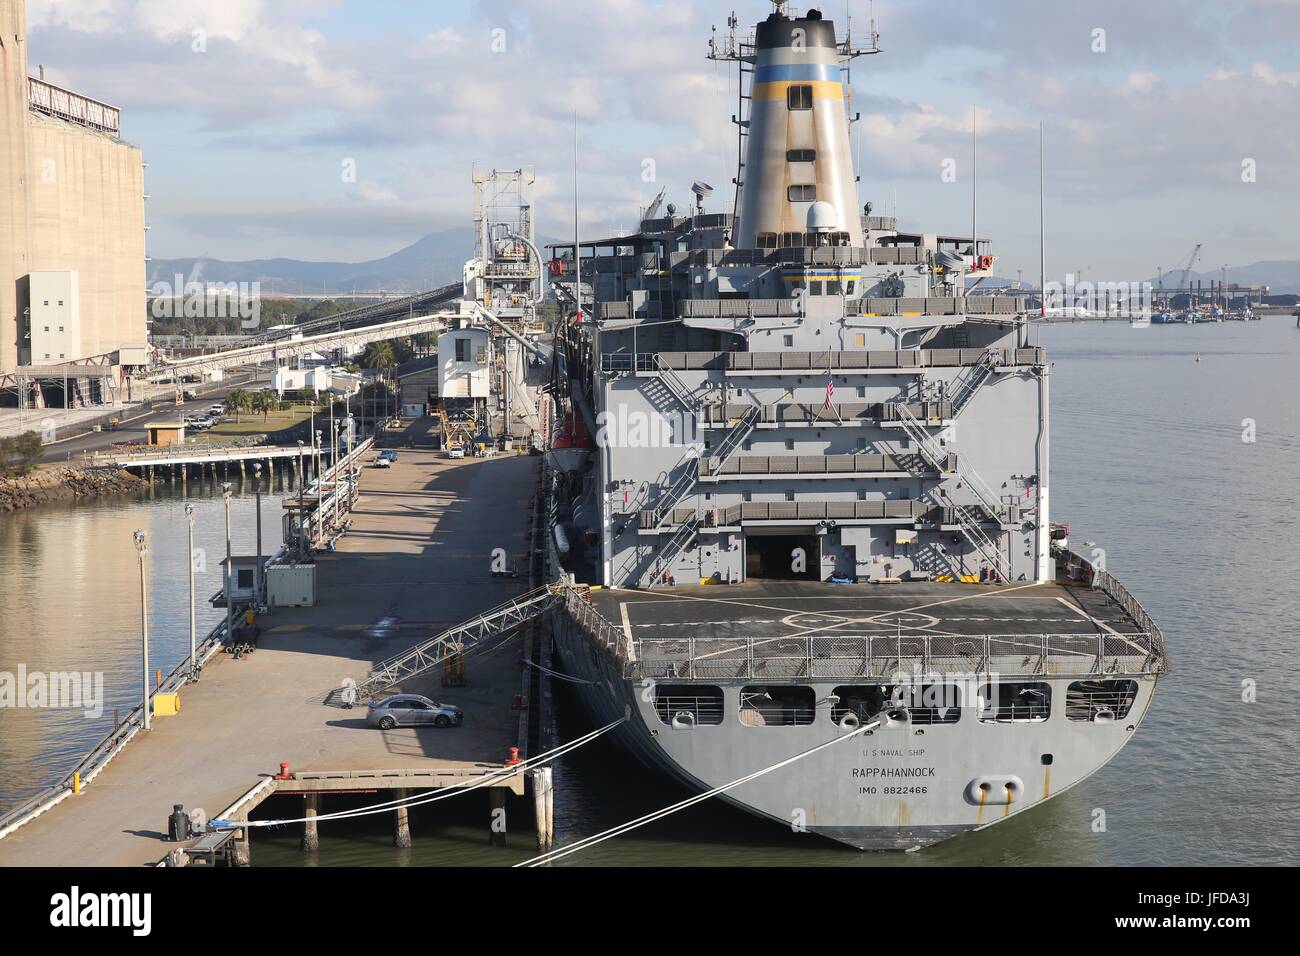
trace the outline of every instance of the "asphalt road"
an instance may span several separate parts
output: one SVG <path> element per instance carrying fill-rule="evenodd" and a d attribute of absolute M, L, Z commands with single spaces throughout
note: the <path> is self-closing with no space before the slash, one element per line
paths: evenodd
<path fill-rule="evenodd" d="M 146 441 L 146 427 L 152 423 L 173 422 L 190 415 L 206 411 L 208 407 L 224 400 L 227 394 L 235 388 L 252 389 L 270 385 L 270 374 L 264 374 L 249 380 L 225 383 L 209 391 L 201 391 L 198 399 L 178 405 L 167 404 L 155 407 L 153 411 L 122 425 L 115 431 L 92 432 L 48 446 L 41 459 L 44 463 L 60 462 L 81 456 L 84 452 L 105 450 L 116 444 Z"/>

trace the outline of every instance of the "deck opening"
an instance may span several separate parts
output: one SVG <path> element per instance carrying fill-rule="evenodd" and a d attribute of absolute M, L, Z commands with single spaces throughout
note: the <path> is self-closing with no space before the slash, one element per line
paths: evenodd
<path fill-rule="evenodd" d="M 821 560 L 819 543 L 816 535 L 788 534 L 772 534 L 756 535 L 747 533 L 745 537 L 746 557 L 746 579 L 751 580 L 802 580 L 819 581 Z"/>
<path fill-rule="evenodd" d="M 1075 721 L 1105 722 L 1125 718 L 1135 702 L 1138 689 L 1137 681 L 1129 679 L 1089 680 L 1072 682 L 1067 688 L 1066 709 L 1067 720 Z"/>
<path fill-rule="evenodd" d="M 717 686 L 656 684 L 654 690 L 654 704 L 657 715 L 662 723 L 679 728 L 701 725 L 717 725 L 723 722 L 723 691 Z"/>
<path fill-rule="evenodd" d="M 834 688 L 833 693 L 839 700 L 832 706 L 831 719 L 838 724 L 847 716 L 851 715 L 861 721 L 866 721 L 889 707 L 906 708 L 913 725 L 953 724 L 961 718 L 961 704 L 957 685 L 953 683 L 931 684 L 890 685 L 886 684 L 868 685 L 846 685 Z"/>
<path fill-rule="evenodd" d="M 1045 682 L 1003 682 L 981 685 L 978 702 L 979 721 L 988 723 L 1011 722 L 1040 722 L 1048 719 L 1051 711 L 1051 687 Z"/>
<path fill-rule="evenodd" d="M 813 723 L 816 711 L 816 695 L 811 687 L 766 685 L 743 687 L 740 692 L 740 722 L 747 726 L 803 726 Z"/>

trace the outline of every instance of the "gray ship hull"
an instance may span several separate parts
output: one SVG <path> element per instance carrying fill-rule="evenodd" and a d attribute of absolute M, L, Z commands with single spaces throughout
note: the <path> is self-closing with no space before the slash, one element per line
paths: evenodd
<path fill-rule="evenodd" d="M 691 707 L 680 698 L 666 711 L 658 696 L 669 685 L 645 675 L 628 677 L 627 669 L 573 622 L 557 617 L 552 630 L 566 673 L 583 682 L 575 685 L 591 720 L 600 725 L 627 718 L 615 731 L 620 744 L 648 768 L 668 774 L 696 793 L 711 790 L 837 739 L 838 743 L 719 796 L 730 804 L 799 833 L 813 834 L 864 850 L 913 850 L 998 823 L 1044 802 L 1080 782 L 1107 763 L 1132 736 L 1151 703 L 1156 677 L 1138 677 L 1128 709 L 1104 719 L 1078 719 L 1078 696 L 1069 689 L 1088 676 L 1039 674 L 1033 683 L 1050 687 L 1050 704 L 1028 719 L 984 720 L 976 688 L 987 680 L 957 681 L 959 713 L 950 723 L 926 723 L 921 710 L 899 716 L 876 730 L 851 736 L 854 726 L 835 719 L 836 696 L 851 682 L 870 683 L 863 678 L 780 679 L 779 686 L 809 688 L 816 705 L 800 727 L 747 721 L 742 692 L 754 679 L 714 680 L 690 687 L 721 691 L 720 720 L 714 724 L 678 719 Z M 953 585 L 962 594 L 984 591 L 992 600 L 999 590 Z M 615 597 L 636 598 L 635 592 L 603 592 L 604 604 Z"/>

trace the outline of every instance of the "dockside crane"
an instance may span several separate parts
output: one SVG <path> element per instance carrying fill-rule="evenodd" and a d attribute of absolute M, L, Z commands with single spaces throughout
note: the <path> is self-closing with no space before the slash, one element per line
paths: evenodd
<path fill-rule="evenodd" d="M 1189 275 L 1200 256 L 1203 243 L 1197 243 L 1192 252 L 1186 265 L 1182 271 L 1176 291 L 1188 288 Z"/>

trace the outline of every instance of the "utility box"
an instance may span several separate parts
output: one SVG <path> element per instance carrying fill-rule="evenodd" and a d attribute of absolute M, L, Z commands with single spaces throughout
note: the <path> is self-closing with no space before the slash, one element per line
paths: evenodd
<path fill-rule="evenodd" d="M 316 594 L 316 564 L 304 564 L 302 565 L 273 565 L 267 569 L 267 602 L 273 607 L 314 607 Z"/>

